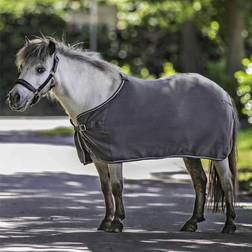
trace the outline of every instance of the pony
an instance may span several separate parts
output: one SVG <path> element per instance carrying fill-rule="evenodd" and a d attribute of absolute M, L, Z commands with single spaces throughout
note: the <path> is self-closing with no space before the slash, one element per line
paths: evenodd
<path fill-rule="evenodd" d="M 98 54 L 84 51 L 78 47 L 69 45 L 50 37 L 40 37 L 30 40 L 26 40 L 25 44 L 17 53 L 16 62 L 20 75 L 14 86 L 8 94 L 9 107 L 13 110 L 21 112 L 38 103 L 40 99 L 48 94 L 52 95 L 63 107 L 76 130 L 84 133 L 76 137 L 77 141 L 82 147 L 82 151 L 92 152 L 92 147 L 88 141 L 87 130 L 80 127 L 79 116 L 88 111 L 92 111 L 116 100 L 116 96 L 120 95 L 122 83 L 127 79 L 132 77 L 123 75 L 118 67 L 100 58 Z M 214 211 L 226 210 L 226 220 L 222 232 L 227 233 L 233 233 L 236 228 L 234 221 L 236 216 L 234 207 L 236 186 L 236 135 L 238 120 L 235 112 L 235 108 L 226 92 L 216 84 L 207 79 L 195 74 L 188 75 L 176 74 L 171 80 L 182 78 L 184 84 L 170 85 L 176 88 L 182 86 L 186 88 L 183 98 L 188 96 L 191 85 L 196 88 L 206 87 L 205 98 L 211 97 L 213 104 L 221 97 L 221 103 L 214 104 L 219 111 L 223 107 L 230 112 L 229 121 L 225 122 L 225 117 L 217 113 L 211 119 L 213 126 L 217 121 L 222 123 L 226 134 L 226 141 L 230 146 L 223 155 L 215 159 L 215 155 L 207 157 L 211 162 L 209 184 L 209 201 Z M 90 162 L 94 162 L 96 168 L 98 172 L 106 209 L 104 218 L 97 229 L 112 232 L 120 232 L 124 229 L 122 221 L 125 217 L 125 213 L 122 194 L 123 190 L 122 164 L 124 160 L 115 160 L 118 162 L 111 162 L 105 158 L 97 158 L 96 155 L 90 155 Z M 182 227 L 181 231 L 193 232 L 197 230 L 197 223 L 204 221 L 204 210 L 206 198 L 207 177 L 201 163 L 201 158 L 204 158 L 203 154 L 194 155 L 175 153 L 184 159 L 185 166 L 191 177 L 196 196 L 193 213 Z M 140 90 L 152 85 L 161 89 L 163 84 L 157 85 L 159 83 L 166 83 L 169 79 L 164 78 L 150 82 L 134 78 L 135 83 Z M 178 111 L 178 117 L 185 118 L 195 117 L 192 110 L 190 115 Z M 203 132 L 203 127 L 199 125 L 196 131 Z M 215 145 L 209 146 L 209 150 L 214 152 Z M 219 145 L 222 145 L 223 139 L 216 139 Z M 201 142 L 197 141 L 192 146 L 200 146 Z M 209 129 L 211 134 L 215 127 L 210 125 Z M 177 148 L 182 147 L 183 143 L 179 142 Z M 80 144 L 79 140 L 83 137 L 84 141 Z M 128 101 L 134 106 L 134 101 Z M 190 84 L 186 83 L 190 78 Z M 191 107 L 190 103 L 185 107 Z M 155 158 L 163 158 L 162 155 Z M 121 136 L 125 134 L 122 130 Z M 204 139 L 200 140 L 205 144 Z M 163 112 L 167 109 L 163 107 Z M 205 111 L 206 116 L 209 111 Z"/>

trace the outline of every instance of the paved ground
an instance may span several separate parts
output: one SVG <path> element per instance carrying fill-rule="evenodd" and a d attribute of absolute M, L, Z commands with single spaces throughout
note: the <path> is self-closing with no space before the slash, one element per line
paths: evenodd
<path fill-rule="evenodd" d="M 50 116 L 46 117 L 33 117 L 29 116 L 25 117 L 20 116 L 16 117 L 14 116 L 4 117 L 0 116 L 0 132 L 11 131 L 13 130 L 17 131 L 26 130 L 45 130 L 52 129 L 56 127 L 68 127 L 71 125 L 69 119 L 65 116 L 60 116 L 54 117 Z"/>
<path fill-rule="evenodd" d="M 47 251 L 73 252 L 88 251 L 178 251 L 252 251 L 252 221 L 251 198 L 242 197 L 241 201 L 244 208 L 237 208 L 237 233 L 233 235 L 224 235 L 219 233 L 223 225 L 224 218 L 223 214 L 214 214 L 206 212 L 207 221 L 200 224 L 198 233 L 186 233 L 178 232 L 180 227 L 190 215 L 192 211 L 194 195 L 188 177 L 184 172 L 181 160 L 173 159 L 149 162 L 138 162 L 125 165 L 125 190 L 124 195 L 126 210 L 125 231 L 120 234 L 113 234 L 95 231 L 104 213 L 103 200 L 100 192 L 98 179 L 95 170 L 92 166 L 83 167 L 79 164 L 71 138 L 57 139 L 42 139 L 22 134 L 16 135 L 5 133 L 0 134 L 0 175 L 0 252 L 7 251 L 15 252 L 22 251 L 28 252 Z M 14 143 L 17 139 L 23 143 Z"/>

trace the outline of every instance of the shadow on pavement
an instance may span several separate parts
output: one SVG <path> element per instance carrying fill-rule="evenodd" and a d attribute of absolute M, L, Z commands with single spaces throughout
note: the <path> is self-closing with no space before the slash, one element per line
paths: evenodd
<path fill-rule="evenodd" d="M 0 130 L 0 143 L 37 143 L 42 144 L 61 145 L 74 146 L 74 141 L 73 136 L 63 136 L 65 137 L 59 136 L 49 136 L 39 135 L 38 133 L 30 131 L 11 131 L 1 132 Z"/>
<path fill-rule="evenodd" d="M 191 214 L 193 205 L 194 196 L 190 183 L 176 183 L 151 180 L 125 180 L 124 198 L 126 209 L 125 231 L 120 234 L 105 233 L 96 231 L 96 228 L 103 217 L 104 213 L 103 199 L 100 192 L 98 178 L 93 176 L 67 174 L 69 173 L 18 173 L 14 175 L 1 175 L 0 183 L 0 251 L 26 251 L 59 251 L 63 252 L 96 251 L 207 251 L 217 250 L 222 251 L 251 251 L 252 247 L 251 239 L 252 235 L 252 215 L 250 210 L 242 209 L 237 209 L 238 216 L 237 220 L 238 232 L 233 235 L 220 234 L 224 219 L 223 214 L 214 214 L 206 212 L 207 221 L 200 224 L 198 233 L 184 233 L 178 232 L 181 226 Z"/>

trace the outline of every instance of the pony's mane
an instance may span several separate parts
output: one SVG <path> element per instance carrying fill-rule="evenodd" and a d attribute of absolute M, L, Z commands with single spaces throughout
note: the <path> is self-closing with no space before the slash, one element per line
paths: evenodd
<path fill-rule="evenodd" d="M 44 62 L 49 55 L 48 50 L 49 41 L 53 41 L 56 46 L 56 52 L 57 52 L 65 56 L 75 60 L 85 62 L 95 67 L 100 70 L 105 72 L 114 73 L 118 74 L 120 68 L 110 63 L 102 60 L 99 53 L 91 52 L 86 51 L 80 48 L 80 43 L 73 45 L 66 45 L 63 41 L 58 41 L 51 37 L 37 37 L 31 40 L 26 39 L 26 43 L 18 52 L 16 56 L 16 62 L 18 69 L 21 69 L 24 65 L 29 64 L 33 64 L 37 62 Z"/>

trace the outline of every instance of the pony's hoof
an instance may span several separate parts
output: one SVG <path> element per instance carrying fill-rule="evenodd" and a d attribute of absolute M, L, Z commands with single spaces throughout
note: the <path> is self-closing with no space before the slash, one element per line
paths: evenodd
<path fill-rule="evenodd" d="M 222 233 L 226 233 L 230 234 L 235 232 L 236 229 L 236 225 L 233 223 L 226 223 L 222 231 Z"/>
<path fill-rule="evenodd" d="M 181 227 L 180 231 L 189 232 L 195 232 L 197 229 L 197 224 L 189 222 L 186 222 L 182 228 Z"/>
<path fill-rule="evenodd" d="M 123 224 L 118 220 L 113 220 L 111 224 L 110 229 L 109 231 L 112 232 L 117 233 L 122 232 L 123 228 Z"/>
<path fill-rule="evenodd" d="M 97 229 L 97 230 L 101 230 L 104 231 L 109 232 L 111 228 L 111 221 L 103 220 L 100 225 Z"/>
<path fill-rule="evenodd" d="M 197 222 L 201 222 L 205 221 L 205 220 L 204 216 L 203 216 L 199 218 L 198 217 Z"/>
<path fill-rule="evenodd" d="M 125 214 L 124 209 L 119 216 L 120 220 L 124 220 L 125 218 Z"/>

